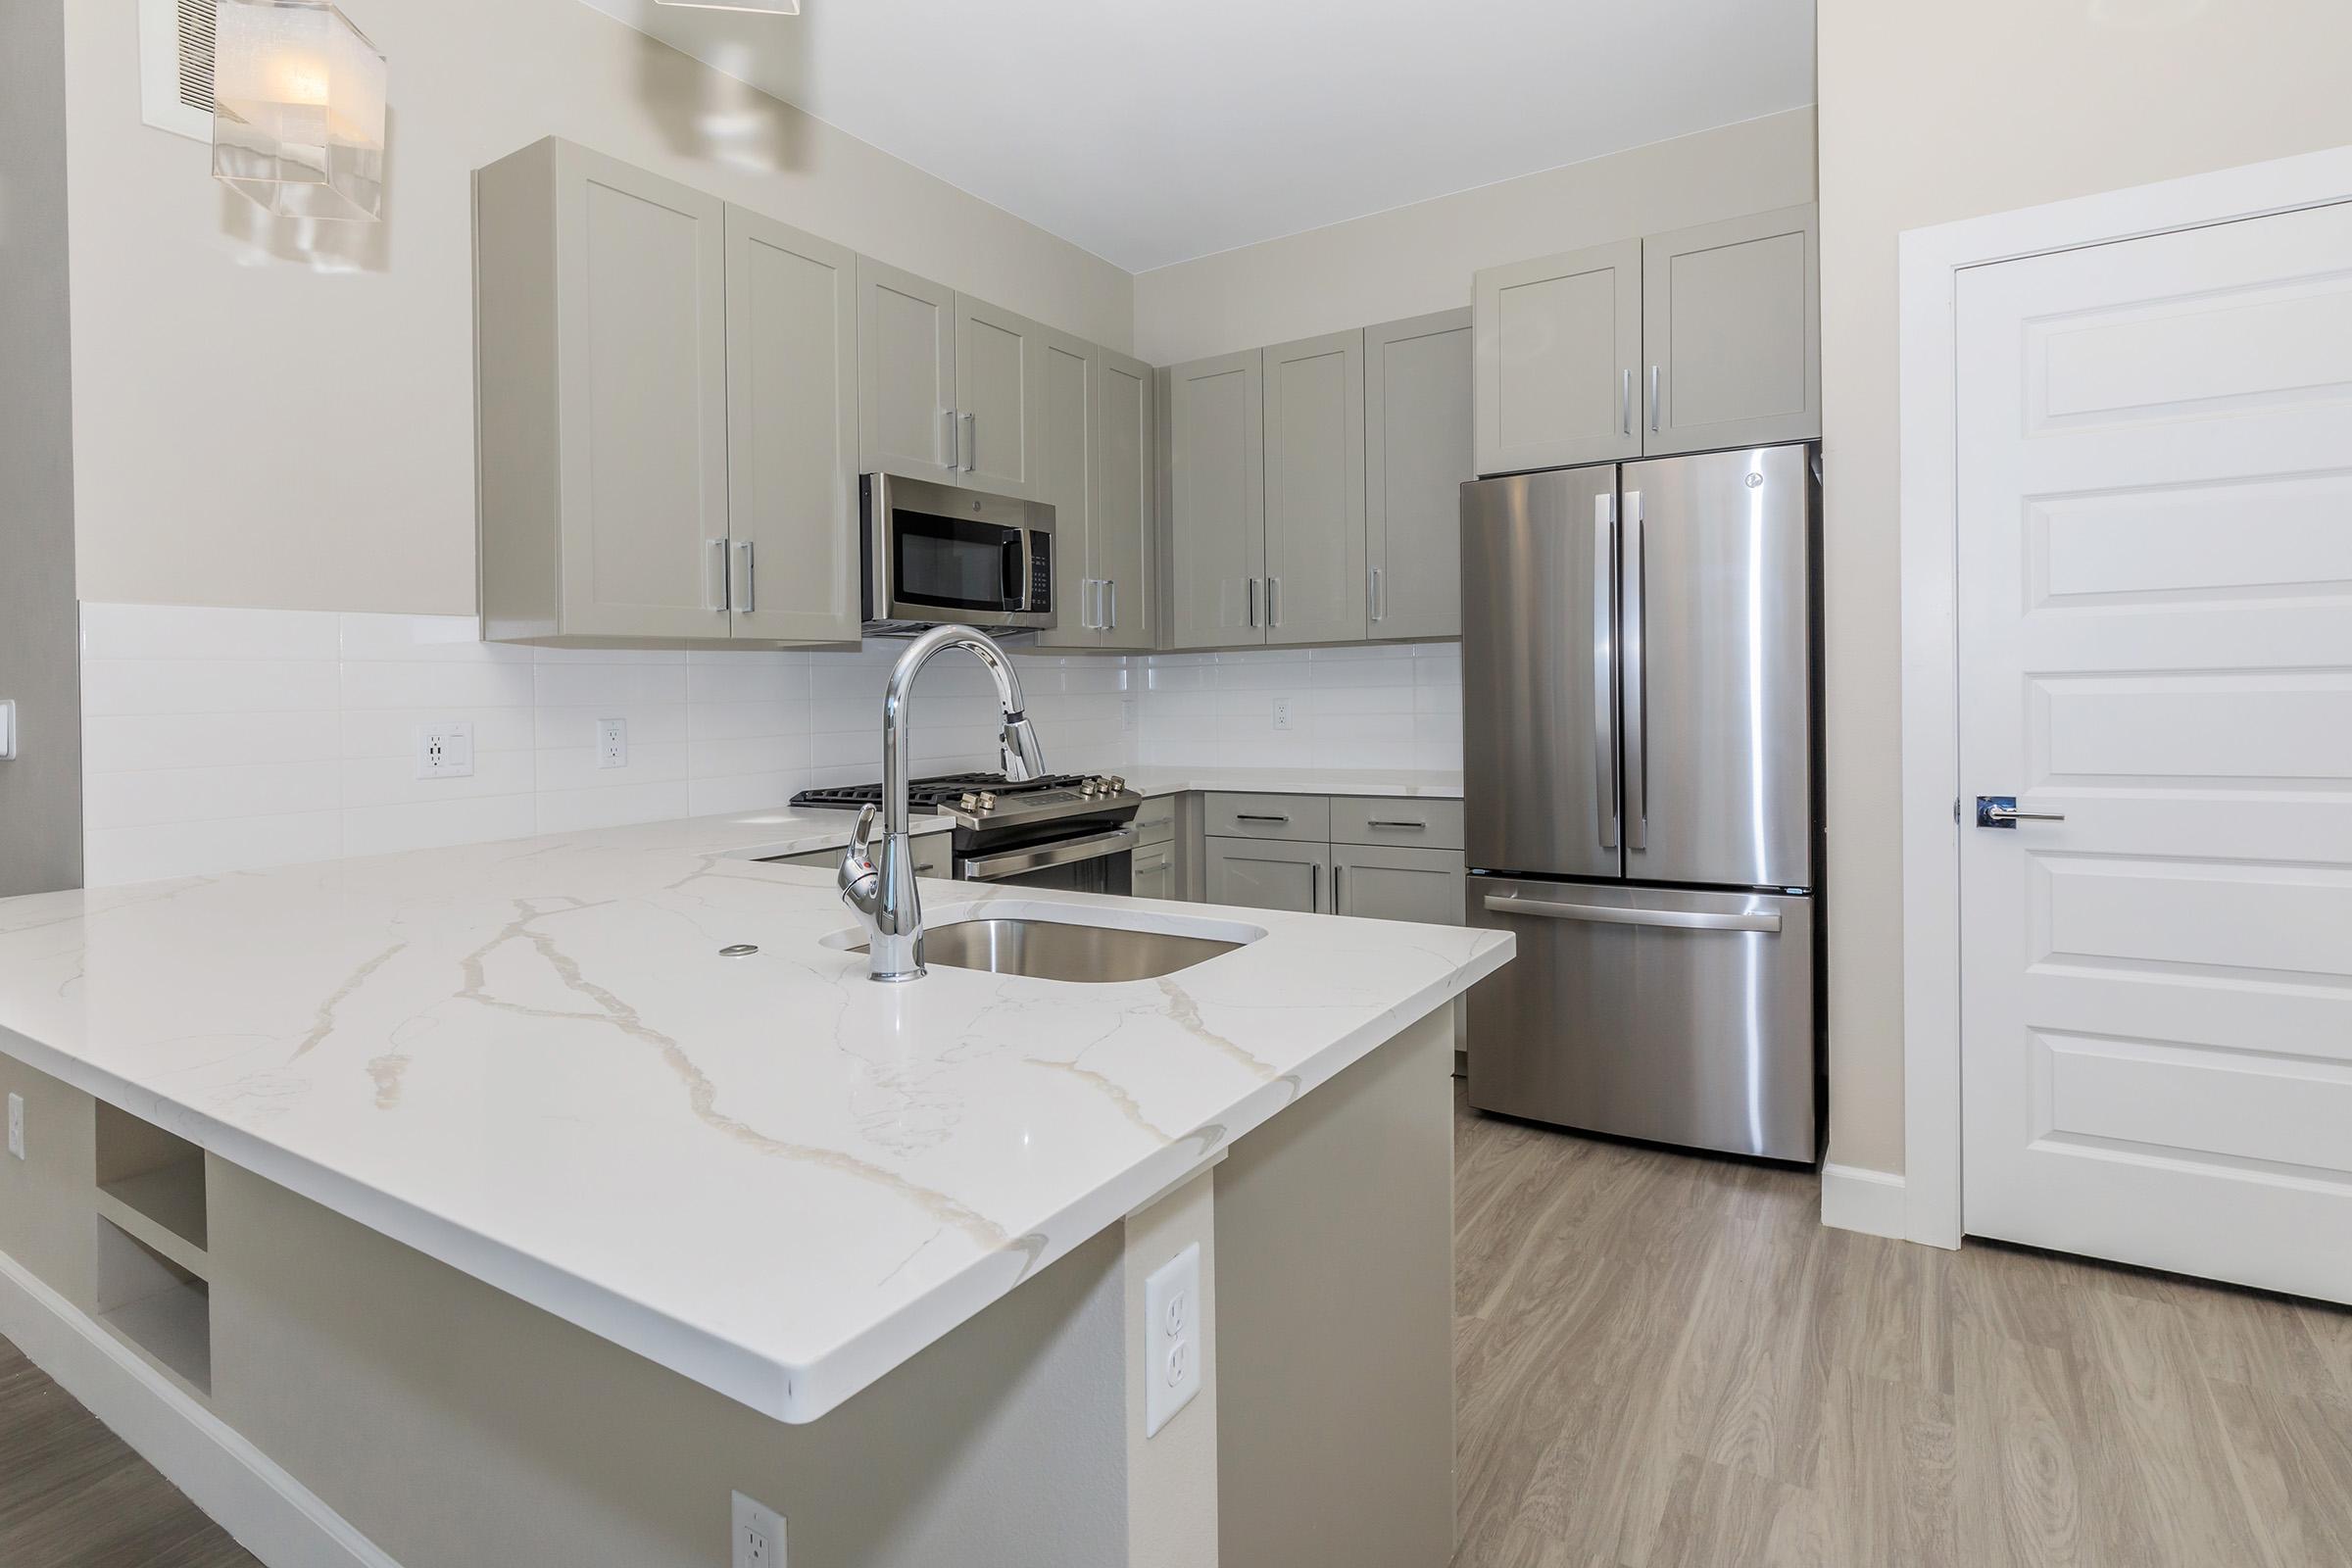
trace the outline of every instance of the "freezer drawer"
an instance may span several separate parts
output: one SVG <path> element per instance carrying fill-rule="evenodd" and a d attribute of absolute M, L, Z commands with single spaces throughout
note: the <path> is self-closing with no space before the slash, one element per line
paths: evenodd
<path fill-rule="evenodd" d="M 1810 1162 L 1817 1154 L 1812 902 L 1807 897 L 1714 893 L 1472 876 L 1466 894 L 1468 924 L 1515 933 L 1518 957 L 1469 993 L 1468 1098 L 1479 1108 L 1587 1130 L 1744 1154 Z"/>

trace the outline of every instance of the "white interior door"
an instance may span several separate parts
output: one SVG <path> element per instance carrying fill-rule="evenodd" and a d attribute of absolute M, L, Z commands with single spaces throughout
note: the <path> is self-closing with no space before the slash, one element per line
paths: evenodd
<path fill-rule="evenodd" d="M 2333 206 L 2040 257 L 1965 272 L 1958 287 L 1959 587 L 1962 789 L 2061 818 L 1962 831 L 1964 1217 L 1969 1233 L 2334 1299 L 2352 1301 L 2352 206 Z"/>

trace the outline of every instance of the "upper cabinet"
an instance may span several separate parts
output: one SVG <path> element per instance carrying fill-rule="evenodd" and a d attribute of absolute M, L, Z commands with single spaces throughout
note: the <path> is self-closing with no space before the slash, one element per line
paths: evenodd
<path fill-rule="evenodd" d="M 860 361 L 858 379 L 860 468 L 963 485 L 1020 499 L 1044 499 L 1036 474 L 1039 459 L 1037 413 L 1046 377 L 1045 329 L 1023 318 L 867 258 L 858 261 Z"/>
<path fill-rule="evenodd" d="M 734 634 L 782 641 L 856 641 L 859 635 L 856 409 L 857 317 L 855 256 L 844 248 L 738 208 L 727 209 L 727 343 L 730 495 L 728 582 Z"/>
<path fill-rule="evenodd" d="M 1642 241 L 1632 240 L 1479 271 L 1475 274 L 1476 365 L 1475 451 L 1478 473 L 1489 474 L 1613 461 L 1640 455 L 1635 386 L 1642 350 Z"/>
<path fill-rule="evenodd" d="M 956 298 L 956 365 L 957 446 L 963 485 L 993 493 L 1028 500 L 1044 499 L 1037 478 L 1037 412 L 1044 395 L 1047 329 L 1032 321 L 960 293 Z"/>
<path fill-rule="evenodd" d="M 1811 438 L 1820 435 L 1818 211 L 1807 205 L 1482 271 L 1476 276 L 1475 466 L 1484 474 Z"/>
<path fill-rule="evenodd" d="M 482 603 L 486 636 L 524 640 L 725 639 L 735 634 L 727 595 L 730 531 L 726 274 L 727 215 L 724 203 L 567 143 L 547 139 L 479 172 L 477 204 L 479 489 Z"/>
<path fill-rule="evenodd" d="M 1045 337 L 1045 384 L 1039 418 L 1041 498 L 1055 508 L 1057 625 L 1038 635 L 1043 646 L 1119 649 L 1153 648 L 1158 623 L 1152 594 L 1154 491 L 1152 372 L 1140 362 L 1052 331 Z"/>
<path fill-rule="evenodd" d="M 1366 626 L 1364 404 L 1364 334 L 1358 329 L 1263 349 L 1266 641 L 1277 643 L 1313 643 L 1362 640 Z"/>
<path fill-rule="evenodd" d="M 1462 309 L 1373 326 L 1364 332 L 1365 525 L 1367 636 L 1379 639 L 1433 639 L 1460 635 L 1460 486 L 1475 475 L 1472 428 L 1472 312 Z"/>
<path fill-rule="evenodd" d="M 1180 649 L 1227 647 L 1265 640 L 1265 448 L 1263 360 L 1256 350 L 1178 366 L 1169 372 L 1169 512 L 1162 550 L 1168 564 L 1169 646 Z"/>
<path fill-rule="evenodd" d="M 1821 432 L 1818 210 L 1809 205 L 1716 222 L 1643 240 L 1643 333 L 1648 419 L 1643 451 L 1651 456 L 1811 438 Z"/>

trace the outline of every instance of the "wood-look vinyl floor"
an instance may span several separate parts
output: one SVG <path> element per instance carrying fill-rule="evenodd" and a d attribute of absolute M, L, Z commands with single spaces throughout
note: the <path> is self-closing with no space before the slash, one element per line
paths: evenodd
<path fill-rule="evenodd" d="M 1458 1568 L 2341 1568 L 2352 1563 L 2352 1311 L 1978 1243 L 1955 1253 L 1822 1228 L 1817 1180 L 1802 1173 L 1591 1140 L 1481 1116 L 1462 1107 L 1457 1125 Z"/>
<path fill-rule="evenodd" d="M 1461 1568 L 2336 1568 L 2352 1564 L 2352 1312 L 1986 1245 L 1951 1253 L 1822 1228 L 1816 1180 L 1789 1171 L 1592 1141 L 1461 1111 L 1457 1128 L 1457 1321 Z M 258 1568 L 253 1558 L 4 1340 L 0 1340 L 0 1564 L 10 1568 Z"/>

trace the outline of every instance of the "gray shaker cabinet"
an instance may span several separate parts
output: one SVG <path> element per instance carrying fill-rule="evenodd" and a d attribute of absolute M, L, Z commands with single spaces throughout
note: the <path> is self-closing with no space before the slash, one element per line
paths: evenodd
<path fill-rule="evenodd" d="M 1037 498 L 1054 508 L 1054 602 L 1056 624 L 1038 633 L 1040 646 L 1100 647 L 1098 595 L 1089 560 L 1095 482 L 1098 351 L 1076 339 L 1049 333 L 1042 346 L 1043 386 L 1036 420 Z"/>
<path fill-rule="evenodd" d="M 1262 585 L 1265 571 L 1263 359 L 1256 350 L 1180 365 L 1169 371 L 1169 510 L 1160 550 L 1168 569 L 1169 647 L 1181 649 L 1229 647 L 1266 640 Z"/>
<path fill-rule="evenodd" d="M 858 263 L 859 355 L 858 388 L 860 471 L 881 471 L 943 482 L 956 482 L 960 470 L 960 428 L 953 423 L 956 410 L 957 297 L 951 289 L 861 256 Z"/>
<path fill-rule="evenodd" d="M 1094 361 L 1093 485 L 1088 537 L 1089 574 L 1098 584 L 1100 646 L 1146 651 L 1155 646 L 1160 622 L 1155 596 L 1156 501 L 1154 377 L 1151 368 L 1127 356 L 1097 350 Z"/>
<path fill-rule="evenodd" d="M 1327 844 L 1211 836 L 1204 840 L 1206 863 L 1206 903 L 1305 913 L 1331 911 L 1330 876 L 1333 854 Z"/>
<path fill-rule="evenodd" d="M 1040 324 L 967 295 L 955 295 L 956 447 L 960 466 L 958 482 L 981 491 L 1030 500 L 1044 499 L 1037 475 L 1039 412 L 1044 396 L 1047 332 Z"/>
<path fill-rule="evenodd" d="M 1637 383 L 1642 351 L 1642 240 L 1630 240 L 1482 270 L 1474 274 L 1475 351 L 1475 463 L 1482 475 L 1620 460 L 1641 455 Z"/>
<path fill-rule="evenodd" d="M 1808 204 L 1647 237 L 1642 242 L 1644 453 L 1651 456 L 1808 439 L 1821 434 L 1818 213 Z"/>
<path fill-rule="evenodd" d="M 722 564 L 729 533 L 725 206 L 716 199 L 561 140 L 546 139 L 478 172 L 476 204 L 477 388 L 482 607 L 486 637 L 530 641 L 713 640 L 731 636 Z"/>
<path fill-rule="evenodd" d="M 1466 870 L 1463 853 L 1457 850 L 1337 845 L 1332 849 L 1333 907 L 1337 914 L 1457 926 L 1465 922 Z"/>
<path fill-rule="evenodd" d="M 1365 512 L 1364 334 L 1355 329 L 1263 349 L 1265 640 L 1280 644 L 1348 642 L 1363 639 L 1366 627 Z"/>
<path fill-rule="evenodd" d="M 1366 328 L 1364 393 L 1367 636 L 1374 639 L 1437 639 L 1460 635 L 1460 485 L 1475 476 L 1472 443 L 1472 311 L 1460 309 Z"/>
<path fill-rule="evenodd" d="M 727 211 L 726 309 L 730 492 L 730 520 L 726 584 L 734 635 L 767 640 L 855 643 L 860 634 L 859 563 L 857 545 L 857 300 L 855 257 L 847 249 L 732 206 Z"/>

